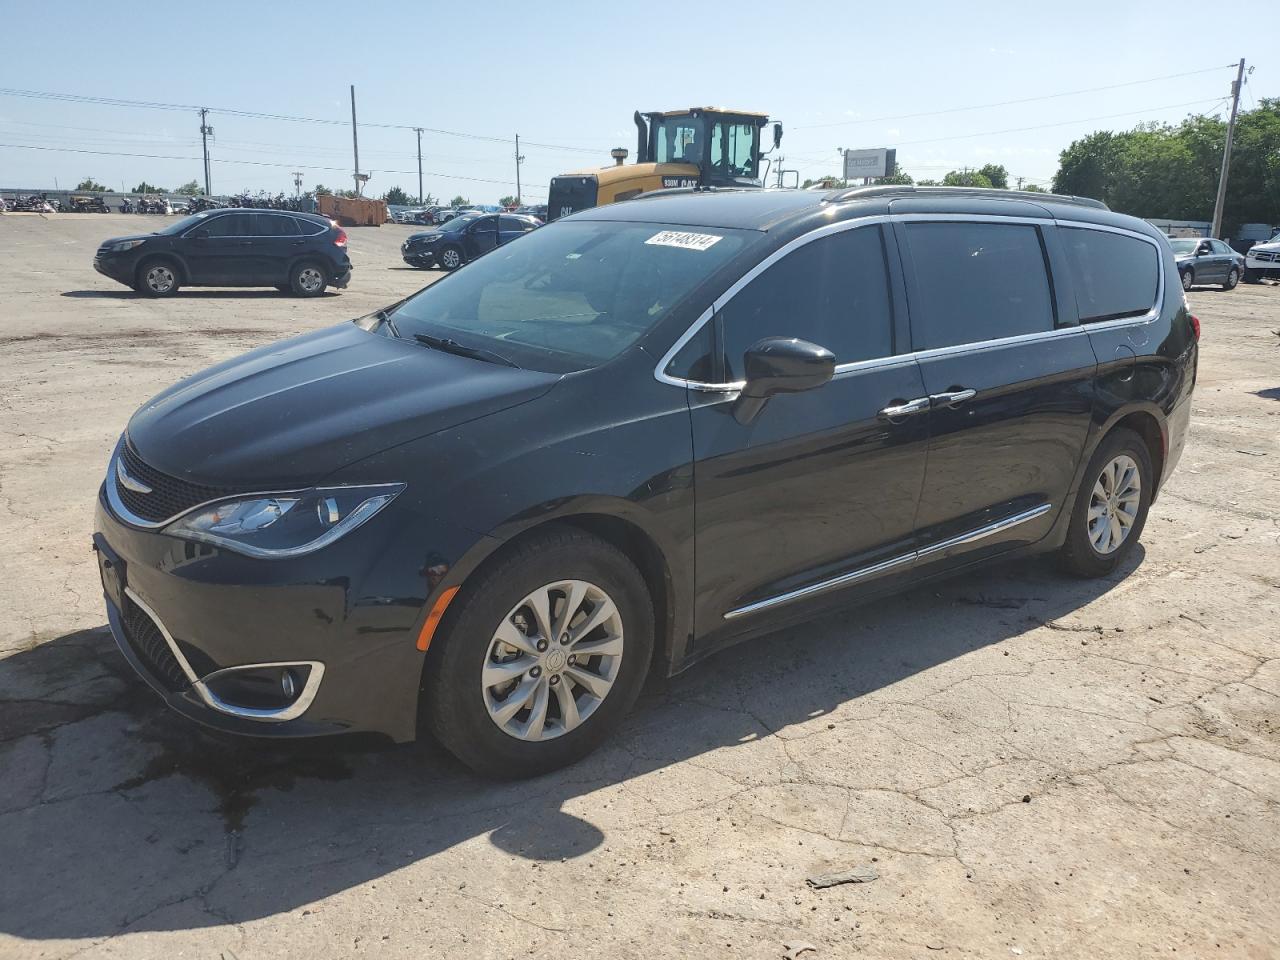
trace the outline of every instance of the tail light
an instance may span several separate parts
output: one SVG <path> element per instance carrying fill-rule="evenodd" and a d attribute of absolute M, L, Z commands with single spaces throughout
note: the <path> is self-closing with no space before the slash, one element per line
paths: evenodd
<path fill-rule="evenodd" d="M 340 247 L 346 247 L 348 240 L 348 234 L 340 227 L 336 227 L 336 234 L 334 238 L 334 245 Z M 1197 336 L 1198 334 L 1198 321 L 1195 321 L 1197 325 Z"/>
<path fill-rule="evenodd" d="M 1194 336 L 1197 341 L 1200 339 L 1201 333 L 1201 327 L 1200 320 L 1193 313 L 1190 317 L 1191 324 Z"/>

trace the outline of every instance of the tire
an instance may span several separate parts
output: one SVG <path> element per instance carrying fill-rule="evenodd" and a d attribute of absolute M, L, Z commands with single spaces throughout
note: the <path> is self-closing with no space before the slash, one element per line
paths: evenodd
<path fill-rule="evenodd" d="M 1194 274 L 1192 269 L 1189 268 L 1181 272 L 1180 276 L 1182 288 L 1185 291 L 1190 291 L 1194 283 Z"/>
<path fill-rule="evenodd" d="M 1242 279 L 1247 284 L 1259 284 L 1262 282 L 1262 278 L 1254 271 L 1246 267 Z"/>
<path fill-rule="evenodd" d="M 180 288 L 180 274 L 178 266 L 174 261 L 164 258 L 153 258 L 143 261 L 138 267 L 135 288 L 141 295 L 157 298 L 173 296 Z"/>
<path fill-rule="evenodd" d="M 436 259 L 440 266 L 447 271 L 452 271 L 463 265 L 463 255 L 461 249 L 456 246 L 451 245 L 443 248 Z"/>
<path fill-rule="evenodd" d="M 1140 538 L 1147 516 L 1155 481 L 1153 466 L 1146 444 L 1138 434 L 1121 427 L 1107 435 L 1095 451 L 1084 473 L 1073 508 L 1066 539 L 1060 553 L 1060 561 L 1065 570 L 1080 577 L 1095 578 L 1110 574 L 1125 560 Z M 1116 519 L 1110 524 L 1103 522 L 1090 529 L 1091 517 L 1100 493 L 1105 507 L 1101 520 L 1113 515 Z M 1136 498 L 1125 498 L 1124 476 L 1130 468 L 1135 469 L 1138 488 Z M 1107 502 L 1108 476 L 1121 479 L 1120 496 Z M 1120 543 L 1114 544 L 1112 532 L 1116 527 L 1122 532 Z M 1127 515 L 1131 517 L 1127 528 L 1122 519 Z M 1131 509 L 1118 509 L 1125 505 L 1127 499 Z M 1100 546 L 1097 536 L 1100 532 L 1103 538 Z"/>
<path fill-rule="evenodd" d="M 578 761 L 604 741 L 634 704 L 648 673 L 654 639 L 652 602 L 642 575 L 624 554 L 598 538 L 568 526 L 555 528 L 522 543 L 463 585 L 434 642 L 424 668 L 424 718 L 435 737 L 464 764 L 483 776 L 506 779 L 540 775 Z M 620 654 L 599 655 L 574 665 L 565 660 L 578 646 L 555 643 L 555 621 L 562 617 L 570 588 L 582 591 L 569 631 L 586 626 L 588 617 L 611 609 L 614 614 L 577 640 L 596 649 L 607 643 Z M 526 600 L 561 584 L 567 589 L 547 604 L 553 629 L 544 630 Z M 481 681 L 486 668 L 510 666 L 496 675 L 511 678 L 490 687 Z M 527 688 L 529 692 L 510 716 L 502 714 L 507 702 Z M 527 645 L 527 654 L 498 640 L 500 632 Z M 565 712 L 566 697 L 581 720 L 572 727 Z M 604 692 L 597 697 L 574 677 L 582 677 Z M 541 702 L 543 723 L 534 714 Z M 602 595 L 613 607 L 598 603 Z"/>
<path fill-rule="evenodd" d="M 1232 267 L 1229 272 L 1226 279 L 1222 285 L 1222 289 L 1225 291 L 1234 289 L 1237 285 L 1240 278 L 1240 274 L 1238 268 Z"/>
<path fill-rule="evenodd" d="M 323 294 L 328 283 L 328 279 L 324 269 L 320 264 L 310 261 L 302 261 L 291 268 L 289 276 L 289 287 L 295 296 L 304 297 L 315 297 Z"/>

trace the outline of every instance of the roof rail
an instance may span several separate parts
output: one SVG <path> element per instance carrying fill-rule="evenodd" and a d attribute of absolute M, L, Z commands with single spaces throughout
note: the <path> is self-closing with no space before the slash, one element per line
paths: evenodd
<path fill-rule="evenodd" d="M 1105 210 L 1109 209 L 1106 204 L 1093 198 L 1028 191 L 972 187 L 884 185 L 850 188 L 833 191 L 824 197 L 824 201 L 835 203 L 855 200 L 918 196 L 972 197 L 990 199 L 1016 199 L 1034 202 L 1066 204 Z"/>

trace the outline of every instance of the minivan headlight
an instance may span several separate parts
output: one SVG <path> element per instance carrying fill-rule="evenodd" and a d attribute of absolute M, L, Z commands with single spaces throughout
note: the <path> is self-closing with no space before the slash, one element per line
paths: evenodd
<path fill-rule="evenodd" d="M 257 494 L 230 498 L 192 511 L 166 526 L 162 532 L 178 537 L 213 544 L 254 558 L 275 559 L 296 557 L 316 551 L 332 543 L 369 520 L 405 488 L 404 483 L 365 486 L 322 487 L 301 491 Z"/>

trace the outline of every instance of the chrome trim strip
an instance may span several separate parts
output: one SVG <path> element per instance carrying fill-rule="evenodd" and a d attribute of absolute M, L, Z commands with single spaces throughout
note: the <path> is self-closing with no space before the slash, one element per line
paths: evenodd
<path fill-rule="evenodd" d="M 305 713 L 315 698 L 325 670 L 324 663 L 317 661 L 285 661 L 242 665 L 220 669 L 195 682 L 192 686 L 208 706 L 225 714 L 262 722 L 282 722 L 295 719 Z M 286 707 L 274 710 L 236 706 L 221 700 L 207 686 L 208 682 L 223 675 L 251 669 L 293 667 L 307 665 L 310 669 L 304 688 L 293 703 Z"/>
<path fill-rule="evenodd" d="M 142 494 L 149 494 L 153 492 L 153 488 L 140 481 L 137 480 L 128 473 L 121 458 L 117 457 L 115 460 L 115 473 L 120 484 L 133 491 Z"/>
<path fill-rule="evenodd" d="M 969 532 L 928 546 L 917 551 L 917 556 L 921 558 L 958 546 L 972 543 L 1044 515 L 1051 510 L 1053 504 L 1046 503 L 979 528 Z"/>
<path fill-rule="evenodd" d="M 801 598 L 840 587 L 901 565 L 914 562 L 917 555 L 915 551 L 814 584 L 737 608 L 724 614 L 724 619 L 729 620 Z"/>
<path fill-rule="evenodd" d="M 918 560 L 953 547 L 975 542 L 1044 515 L 1052 509 L 1052 503 L 1044 503 L 1038 506 L 933 545 L 846 573 L 839 576 L 733 609 L 723 615 L 723 620 L 730 620 L 802 598 L 850 584 L 854 582 Z"/>
<path fill-rule="evenodd" d="M 198 681 L 198 677 L 183 654 L 170 633 L 161 620 L 147 603 L 129 586 L 125 586 L 124 592 L 152 621 L 159 631 L 185 675 L 194 686 Z"/>
<path fill-rule="evenodd" d="M 1158 240 L 1140 232 L 1109 225 L 1059 220 L 1052 217 L 1020 217 L 1003 215 L 904 213 L 850 219 L 827 225 L 792 240 L 755 266 L 712 303 L 691 325 L 662 357 L 655 368 L 654 375 L 659 382 L 703 392 L 735 393 L 743 388 L 745 381 L 710 383 L 670 376 L 664 372 L 678 351 L 744 286 L 779 259 L 801 246 L 831 234 L 881 223 L 906 222 L 996 222 L 1040 225 L 1115 233 L 1148 242 L 1160 252 Z M 1157 297 L 1152 309 L 1145 314 L 1137 317 L 1060 327 L 1049 331 L 898 354 L 888 357 L 836 365 L 835 376 L 949 355 L 958 355 L 1086 333 L 1091 330 L 1115 329 L 1146 324 L 1158 319 L 1162 312 L 1166 288 L 1164 261 L 1161 256 L 1159 263 Z"/>

